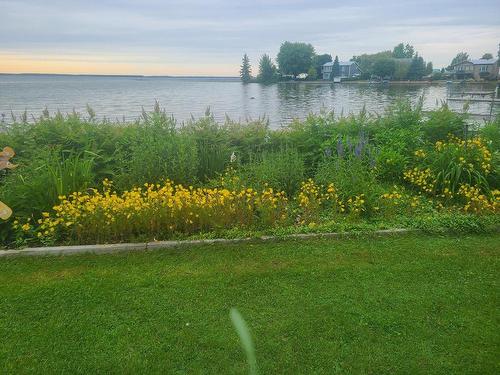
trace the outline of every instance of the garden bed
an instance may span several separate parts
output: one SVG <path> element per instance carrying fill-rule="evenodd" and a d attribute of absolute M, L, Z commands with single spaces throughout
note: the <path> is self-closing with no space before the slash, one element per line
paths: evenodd
<path fill-rule="evenodd" d="M 454 113 L 444 106 L 423 116 L 420 107 L 401 102 L 387 110 L 385 116 L 371 116 L 365 113 L 340 117 L 330 113 L 315 114 L 281 129 L 270 129 L 265 119 L 242 124 L 228 120 L 220 125 L 209 115 L 180 125 L 157 106 L 152 113 L 144 113 L 142 119 L 134 123 L 98 122 L 90 109 L 87 117 L 76 114 L 50 117 L 47 113 L 34 123 L 26 123 L 26 117 L 0 131 L 0 145 L 9 145 L 7 158 L 19 166 L 0 177 L 0 200 L 12 208 L 13 213 L 9 220 L 0 223 L 0 238 L 4 248 L 43 246 L 143 242 L 205 238 L 251 237 L 309 232 L 334 232 L 401 227 L 436 231 L 447 227 L 477 232 L 499 223 L 500 214 L 500 119 L 484 124 L 468 125 L 467 114 Z"/>

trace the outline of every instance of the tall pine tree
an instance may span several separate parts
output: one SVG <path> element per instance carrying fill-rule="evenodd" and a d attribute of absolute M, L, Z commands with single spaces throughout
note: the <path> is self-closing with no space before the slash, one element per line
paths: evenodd
<path fill-rule="evenodd" d="M 418 52 L 413 58 L 408 72 L 408 78 L 411 80 L 420 80 L 424 76 L 426 67 L 425 63 L 422 57 L 418 56 Z"/>
<path fill-rule="evenodd" d="M 263 54 L 259 62 L 259 71 L 258 78 L 259 82 L 264 83 L 270 83 L 274 81 L 275 77 L 276 68 L 270 57 L 266 54 Z"/>
<path fill-rule="evenodd" d="M 333 77 L 338 77 L 340 74 L 340 66 L 338 56 L 335 56 L 334 62 L 333 63 L 331 76 L 330 77 L 332 81 L 335 78 Z"/>
<path fill-rule="evenodd" d="M 250 82 L 251 78 L 251 67 L 249 59 L 246 53 L 245 53 L 242 60 L 242 66 L 241 64 L 240 74 L 241 80 L 245 83 L 246 83 Z"/>

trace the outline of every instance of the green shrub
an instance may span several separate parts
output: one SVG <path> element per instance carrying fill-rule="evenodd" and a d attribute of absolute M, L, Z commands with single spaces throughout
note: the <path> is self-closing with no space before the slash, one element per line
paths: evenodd
<path fill-rule="evenodd" d="M 422 101 L 413 107 L 408 101 L 399 101 L 380 116 L 368 115 L 364 110 L 358 115 L 340 116 L 325 112 L 292 122 L 289 126 L 271 130 L 265 117 L 245 124 L 228 120 L 219 124 L 207 109 L 204 117 L 179 124 L 156 104 L 152 113 L 144 112 L 141 119 L 131 123 L 98 121 L 90 108 L 86 117 L 78 114 L 48 116 L 47 112 L 31 124 L 25 114 L 14 124 L 0 123 L 0 146 L 8 145 L 16 149 L 19 168 L 0 181 L 0 199 L 12 207 L 17 218 L 36 217 L 56 203 L 57 196 L 99 185 L 104 178 L 112 179 L 119 193 L 141 185 L 161 182 L 167 178 L 187 186 L 224 186 L 230 190 L 252 187 L 261 190 L 268 186 L 286 193 L 290 199 L 291 221 L 304 222 L 304 210 L 297 199 L 303 182 L 313 178 L 318 190 L 336 197 L 320 204 L 314 216 L 314 225 L 342 217 L 352 224 L 354 217 L 376 215 L 386 221 L 390 215 L 400 217 L 426 214 L 436 207 L 457 211 L 466 210 L 485 215 L 497 212 L 500 181 L 500 117 L 477 131 L 483 139 L 477 139 L 475 126 L 465 127 L 466 115 L 453 113 L 445 106 L 424 116 L 421 109 Z M 400 187 L 401 177 L 421 194 L 422 202 L 414 201 L 415 195 Z M 1 241 L 14 238 L 10 223 L 0 224 Z M 445 142 L 440 141 L 451 133 L 457 136 L 464 135 L 465 128 L 468 137 Z M 229 169 L 224 182 L 217 178 Z M 296 215 L 302 209 L 302 219 Z"/>
<path fill-rule="evenodd" d="M 466 114 L 460 114 L 450 110 L 447 105 L 443 105 L 440 109 L 430 112 L 427 120 L 423 122 L 422 127 L 423 133 L 426 141 L 433 143 L 439 140 L 443 141 L 447 139 L 449 134 L 459 137 L 465 137 L 466 120 L 467 118 Z"/>
<path fill-rule="evenodd" d="M 498 115 L 494 121 L 486 124 L 481 128 L 479 132 L 481 137 L 488 141 L 492 150 L 496 152 L 500 152 L 500 115 Z"/>
<path fill-rule="evenodd" d="M 407 167 L 409 158 L 407 155 L 402 153 L 395 149 L 391 146 L 382 146 L 378 151 L 375 158 L 376 164 L 376 171 L 377 177 L 381 180 L 389 182 L 398 182 L 402 178 L 403 174 Z"/>
<path fill-rule="evenodd" d="M 423 192 L 440 195 L 444 198 L 450 198 L 465 184 L 478 187 L 485 193 L 489 192 L 488 176 L 497 167 L 492 164 L 491 152 L 480 138 L 476 138 L 466 141 L 450 135 L 448 142 L 437 141 L 434 147 L 430 147 L 424 150 L 415 151 L 414 167 L 406 171 L 404 175 L 407 181 L 420 188 Z"/>
<path fill-rule="evenodd" d="M 209 109 L 207 109 L 205 116 L 197 120 L 193 119 L 181 127 L 178 133 L 180 137 L 189 139 L 196 151 L 197 164 L 192 172 L 191 184 L 196 181 L 205 181 L 223 172 L 230 158 L 231 152 L 230 145 L 227 132 L 224 126 L 215 121 Z"/>
<path fill-rule="evenodd" d="M 366 216 L 374 213 L 379 198 L 383 191 L 381 185 L 377 182 L 373 168 L 368 162 L 362 159 L 354 157 L 345 158 L 337 157 L 332 157 L 324 160 L 319 166 L 314 181 L 327 187 L 331 182 L 335 187 L 339 196 L 344 203 L 351 199 L 363 196 L 365 212 Z"/>
<path fill-rule="evenodd" d="M 419 102 L 413 106 L 409 100 L 399 100 L 387 108 L 384 115 L 379 116 L 371 123 L 371 131 L 375 134 L 380 131 L 384 131 L 389 130 L 393 131 L 396 129 L 409 129 L 413 131 L 420 129 L 422 122 L 422 112 L 423 98 L 420 98 Z"/>
<path fill-rule="evenodd" d="M 292 149 L 284 149 L 276 152 L 266 152 L 261 155 L 256 155 L 255 160 L 247 164 L 240 167 L 237 172 L 240 181 L 246 186 L 251 186 L 259 190 L 263 189 L 267 186 L 272 188 L 277 191 L 283 191 L 289 196 L 293 196 L 298 190 L 302 181 L 304 180 L 304 161 L 296 150 Z"/>
<path fill-rule="evenodd" d="M 19 158 L 19 167 L 7 176 L 2 183 L 0 193 L 1 199 L 9 203 L 17 217 L 39 217 L 42 211 L 46 211 L 50 209 L 59 201 L 58 197 L 77 191 L 83 191 L 96 183 L 93 169 L 97 155 L 89 152 L 78 153 L 73 151 L 44 150 L 36 159 L 28 160 Z"/>
<path fill-rule="evenodd" d="M 178 183 L 191 184 L 197 180 L 198 158 L 198 150 L 194 139 L 183 135 L 176 131 L 176 121 L 162 112 L 156 111 L 144 121 L 126 129 L 124 135 L 120 140 L 119 148 L 116 155 L 118 163 L 115 173 L 115 182 L 117 187 L 122 190 L 149 182 L 161 182 L 168 178 Z"/>

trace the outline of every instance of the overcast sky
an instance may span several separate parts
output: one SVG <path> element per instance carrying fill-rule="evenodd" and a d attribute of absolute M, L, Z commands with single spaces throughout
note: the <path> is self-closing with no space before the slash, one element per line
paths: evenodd
<path fill-rule="evenodd" d="M 487 51 L 496 56 L 500 39 L 500 0 L 408 1 L 404 0 L 392 1 L 360 0 L 345 2 L 330 0 L 141 0 L 134 1 L 94 0 L 79 1 L 62 0 L 0 0 L 0 72 L 94 73 L 117 74 L 179 75 L 237 75 L 243 52 L 247 52 L 256 71 L 259 56 L 265 52 L 275 57 L 281 43 L 286 40 L 310 42 L 318 53 L 330 53 L 345 61 L 355 55 L 390 49 L 399 42 L 410 42 L 426 60 L 432 60 L 435 67 L 446 66 L 458 51 L 466 51 L 475 59 Z"/>

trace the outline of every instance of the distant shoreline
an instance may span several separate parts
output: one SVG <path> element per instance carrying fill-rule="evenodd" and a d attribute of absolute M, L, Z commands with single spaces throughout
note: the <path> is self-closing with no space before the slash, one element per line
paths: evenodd
<path fill-rule="evenodd" d="M 240 77 L 234 76 L 185 76 L 163 75 L 145 75 L 123 74 L 82 74 L 60 73 L 1 73 L 0 71 L 0 76 L 12 75 L 15 76 L 44 76 L 83 77 L 105 77 L 128 78 L 165 78 L 180 79 L 184 78 L 195 79 L 240 79 Z"/>
<path fill-rule="evenodd" d="M 247 84 L 256 84 L 270 86 L 277 84 L 296 84 L 319 85 L 359 85 L 392 86 L 419 85 L 426 86 L 428 85 L 443 86 L 449 83 L 456 85 L 458 84 L 473 85 L 496 85 L 499 81 L 472 81 L 464 82 L 455 80 L 453 81 L 444 80 L 432 81 L 399 81 L 377 82 L 371 82 L 368 80 L 347 80 L 340 82 L 335 82 L 323 79 L 311 81 L 303 80 L 297 80 L 281 81 L 265 84 L 253 81 Z M 180 76 L 160 75 L 122 74 L 79 74 L 57 73 L 0 73 L 0 77 L 10 76 L 21 77 L 59 77 L 90 78 L 124 78 L 147 79 L 153 79 L 158 78 L 162 79 L 194 80 L 217 81 L 222 81 L 241 82 L 240 77 L 230 76 Z"/>
<path fill-rule="evenodd" d="M 375 82 L 371 82 L 367 80 L 351 81 L 343 81 L 338 83 L 327 80 L 319 80 L 311 81 L 303 80 L 301 81 L 287 81 L 277 82 L 280 84 L 296 84 L 300 83 L 315 84 L 321 85 L 322 84 L 336 84 L 334 85 L 343 84 L 364 84 L 379 85 L 383 86 L 386 85 L 445 85 L 449 82 L 444 80 L 434 81 L 390 81 L 383 83 Z M 451 81 L 452 84 L 489 84 L 493 85 L 496 84 L 496 81 L 471 82 Z"/>
<path fill-rule="evenodd" d="M 219 80 L 240 81 L 240 77 L 234 76 L 184 76 L 162 75 L 136 75 L 91 74 L 80 74 L 58 73 L 0 73 L 0 76 L 55 77 L 82 77 L 123 78 L 135 78 L 144 79 L 157 78 L 201 80 Z M 346 80 L 339 83 L 342 84 L 356 84 L 387 85 L 446 85 L 449 81 L 444 80 L 432 81 L 389 81 L 384 83 L 372 82 L 365 80 Z M 289 81 L 280 81 L 267 84 L 267 85 L 280 84 L 304 84 L 323 85 L 340 84 L 329 80 L 316 80 L 312 81 L 302 80 L 291 80 Z M 465 82 L 454 80 L 451 84 L 497 84 L 498 81 L 475 81 Z M 249 82 L 249 83 L 259 84 L 263 84 L 258 82 Z"/>

